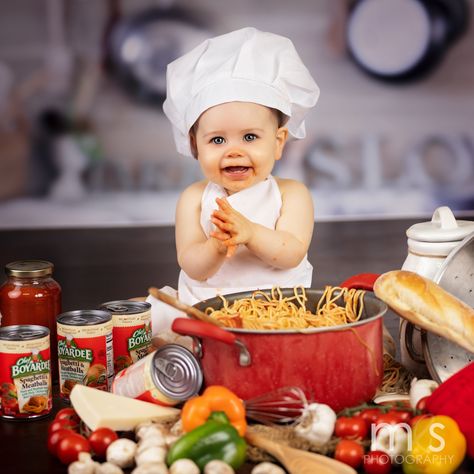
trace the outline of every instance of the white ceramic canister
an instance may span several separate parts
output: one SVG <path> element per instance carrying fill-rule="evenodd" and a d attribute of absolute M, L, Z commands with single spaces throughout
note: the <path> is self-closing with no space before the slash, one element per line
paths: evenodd
<path fill-rule="evenodd" d="M 450 208 L 445 206 L 436 209 L 430 221 L 415 224 L 406 231 L 408 250 L 408 255 L 401 269 L 415 272 L 429 279 L 433 279 L 448 255 L 456 248 L 467 235 L 474 231 L 474 222 L 468 221 L 456 220 Z M 422 352 L 421 335 L 418 329 L 406 321 L 402 319 L 400 323 L 400 343 L 401 363 L 418 377 L 430 377 L 423 359 Z"/>

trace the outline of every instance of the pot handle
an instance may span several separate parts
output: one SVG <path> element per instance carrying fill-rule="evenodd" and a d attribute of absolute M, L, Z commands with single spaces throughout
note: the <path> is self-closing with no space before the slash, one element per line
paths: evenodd
<path fill-rule="evenodd" d="M 381 274 L 369 273 L 362 273 L 360 274 L 354 275 L 350 277 L 341 283 L 340 286 L 351 289 L 353 288 L 366 290 L 373 291 L 373 287 L 375 282 Z"/>
<path fill-rule="evenodd" d="M 200 337 L 200 338 L 205 337 L 217 340 L 229 345 L 236 345 L 239 350 L 239 364 L 242 366 L 249 366 L 251 363 L 251 357 L 249 351 L 243 343 L 237 339 L 236 335 L 219 327 L 206 322 L 184 318 L 176 318 L 173 322 L 171 328 L 176 333 L 189 336 Z"/>
<path fill-rule="evenodd" d="M 183 335 L 212 338 L 217 340 L 226 344 L 233 345 L 236 341 L 236 335 L 219 327 L 202 321 L 201 321 L 184 318 L 176 318 L 173 322 L 171 327 L 172 331 Z"/>

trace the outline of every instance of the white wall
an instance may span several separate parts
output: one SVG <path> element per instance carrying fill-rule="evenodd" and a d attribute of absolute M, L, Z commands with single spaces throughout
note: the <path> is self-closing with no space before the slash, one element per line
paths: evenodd
<path fill-rule="evenodd" d="M 308 136 L 302 143 L 291 143 L 277 173 L 304 179 L 319 192 L 328 188 L 334 192 L 323 193 L 321 207 L 323 214 L 379 212 L 394 213 L 400 202 L 398 188 L 411 184 L 410 193 L 417 185 L 425 188 L 411 196 L 413 212 L 428 212 L 439 204 L 433 194 L 453 205 L 466 206 L 466 196 L 474 196 L 474 155 L 468 155 L 466 172 L 452 172 L 462 165 L 444 149 L 436 147 L 420 161 L 428 184 L 411 176 L 407 163 L 414 148 L 428 136 L 441 135 L 455 141 L 466 154 L 460 139 L 463 135 L 474 143 L 474 27 L 450 49 L 445 59 L 433 74 L 422 81 L 401 86 L 390 85 L 375 81 L 364 74 L 348 59 L 344 46 L 344 16 L 348 2 L 341 0 L 243 0 L 237 1 L 195 0 L 192 4 L 195 11 L 208 22 L 210 34 L 219 34 L 245 26 L 253 26 L 290 37 L 321 88 L 321 99 L 307 119 Z M 136 104 L 109 77 L 101 77 L 90 107 L 91 119 L 107 160 L 121 164 L 133 181 L 153 163 L 165 179 L 156 185 L 157 189 L 169 182 L 180 188 L 200 174 L 195 164 L 176 154 L 168 122 L 160 110 Z M 19 82 L 27 80 L 36 69 L 43 67 L 48 51 L 47 6 L 54 4 L 54 0 L 0 0 L 0 59 L 12 68 Z M 102 31 L 106 16 L 105 0 L 69 0 L 64 2 L 66 19 L 65 40 L 75 66 L 71 91 L 59 100 L 72 103 L 77 99 L 79 78 L 90 76 L 90 63 L 100 60 Z M 329 162 L 334 164 L 333 171 L 326 175 L 321 169 L 310 172 L 300 164 L 314 142 L 321 139 L 336 143 L 336 151 L 328 152 Z M 25 109 L 30 117 L 45 104 L 53 100 L 46 86 L 29 97 Z M 123 0 L 124 14 L 132 14 L 144 6 L 157 4 L 150 0 Z M 380 157 L 380 175 L 375 172 L 367 149 L 376 146 L 376 155 Z M 337 169 L 350 171 L 350 185 L 343 185 Z M 468 0 L 471 7 L 471 25 L 474 24 L 474 0 Z M 378 196 L 384 200 L 383 206 L 373 206 Z M 409 199 L 400 211 L 410 213 Z M 186 9 L 189 2 L 176 0 L 176 4 Z M 378 188 L 396 189 L 387 195 Z M 360 201 L 360 206 L 354 205 L 354 195 Z M 0 167 L 0 183 L 5 176 Z M 336 206 L 337 196 L 343 196 Z"/>

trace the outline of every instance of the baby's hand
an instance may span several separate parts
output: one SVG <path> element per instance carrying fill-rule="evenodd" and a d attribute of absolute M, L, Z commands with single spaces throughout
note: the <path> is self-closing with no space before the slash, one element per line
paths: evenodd
<path fill-rule="evenodd" d="M 248 243 L 253 233 L 253 223 L 246 218 L 231 207 L 229 203 L 225 199 L 217 198 L 216 201 L 219 207 L 220 208 L 212 213 L 211 220 L 218 228 L 220 230 L 214 233 L 217 239 L 217 234 L 225 233 L 230 235 L 230 239 L 222 239 L 224 244 L 229 247 Z"/>
<path fill-rule="evenodd" d="M 210 236 L 217 241 L 218 249 L 219 253 L 226 253 L 226 257 L 228 258 L 232 257 L 236 250 L 236 245 L 230 245 L 227 243 L 231 238 L 230 234 L 226 233 L 227 232 L 217 231 L 211 231 Z"/>

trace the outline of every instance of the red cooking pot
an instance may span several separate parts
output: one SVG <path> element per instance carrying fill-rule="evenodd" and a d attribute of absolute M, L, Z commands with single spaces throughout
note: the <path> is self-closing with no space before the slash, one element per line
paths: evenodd
<path fill-rule="evenodd" d="M 281 387 L 296 386 L 302 389 L 309 400 L 330 405 L 336 411 L 371 400 L 382 381 L 383 369 L 383 356 L 382 317 L 387 309 L 386 304 L 367 293 L 364 298 L 364 311 L 360 320 L 344 326 L 298 330 L 258 330 L 223 328 L 200 321 L 183 318 L 176 319 L 171 326 L 174 332 L 195 337 L 195 353 L 201 360 L 206 385 L 224 385 L 244 400 L 250 399 Z M 322 290 L 306 289 L 307 308 L 315 308 L 323 294 Z M 222 307 L 222 298 L 216 297 L 194 305 L 201 310 L 211 307 L 217 309 Z M 235 299 L 251 297 L 252 291 L 225 296 L 230 305 Z M 293 288 L 282 290 L 283 296 L 294 296 Z"/>

